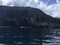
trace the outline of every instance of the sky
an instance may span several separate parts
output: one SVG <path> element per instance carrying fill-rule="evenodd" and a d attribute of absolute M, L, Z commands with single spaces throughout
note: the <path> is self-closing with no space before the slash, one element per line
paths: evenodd
<path fill-rule="evenodd" d="M 60 18 L 60 0 L 0 0 L 0 5 L 13 6 L 22 6 L 26 7 L 24 6 L 32 7 L 40 9 L 48 15 L 53 16 L 51 17 L 56 17 Z"/>

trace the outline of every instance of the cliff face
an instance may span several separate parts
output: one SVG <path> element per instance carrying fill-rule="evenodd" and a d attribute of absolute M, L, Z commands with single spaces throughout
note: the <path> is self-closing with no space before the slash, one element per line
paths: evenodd
<path fill-rule="evenodd" d="M 46 26 L 46 25 L 51 27 L 53 24 L 53 28 L 56 24 L 57 26 L 59 21 L 60 22 L 60 20 L 52 17 L 48 15 L 47 15 L 42 11 L 39 9 L 28 7 L 10 7 L 4 6 L 0 6 L 0 18 L 7 21 L 12 22 L 18 26 Z M 0 22 L 1 22 L 1 21 L 0 20 Z M 9 25 L 9 24 L 8 23 L 8 25 Z M 60 23 L 59 23 L 59 24 L 60 24 Z"/>

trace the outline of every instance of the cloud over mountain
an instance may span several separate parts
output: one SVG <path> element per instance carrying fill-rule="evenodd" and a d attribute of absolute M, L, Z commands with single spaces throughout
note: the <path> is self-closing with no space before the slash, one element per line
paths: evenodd
<path fill-rule="evenodd" d="M 41 1 L 43 0 L 0 0 L 0 5 L 4 5 L 13 6 L 28 6 L 41 9 L 42 10 L 47 14 L 52 16 L 55 17 L 60 17 L 60 0 L 48 0 L 44 1 L 45 0 Z M 55 3 L 53 2 L 55 1 Z M 49 6 L 48 4 L 49 2 Z"/>

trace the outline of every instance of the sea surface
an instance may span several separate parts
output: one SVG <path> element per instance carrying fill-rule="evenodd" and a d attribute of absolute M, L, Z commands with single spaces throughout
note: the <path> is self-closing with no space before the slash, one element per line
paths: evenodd
<path fill-rule="evenodd" d="M 0 45 L 60 45 L 60 31 L 59 33 L 60 29 L 49 29 L 35 28 L 0 28 Z"/>

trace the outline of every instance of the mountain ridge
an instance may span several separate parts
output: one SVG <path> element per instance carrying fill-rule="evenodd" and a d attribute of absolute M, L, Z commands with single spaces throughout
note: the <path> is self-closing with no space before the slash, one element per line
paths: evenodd
<path fill-rule="evenodd" d="M 37 8 L 32 8 L 32 7 L 10 7 L 10 6 L 0 6 L 0 18 L 5 19 L 6 20 L 15 23 L 16 24 L 16 26 L 19 26 L 20 27 L 21 26 L 33 27 L 36 26 L 39 27 L 39 26 L 46 27 L 47 26 L 47 27 L 55 27 L 56 26 L 56 27 L 60 27 L 59 25 L 60 23 L 59 24 L 60 20 L 58 20 L 57 18 L 54 18 L 46 14 L 42 11 L 40 9 L 37 9 Z M 58 25 L 58 26 L 57 25 Z"/>

